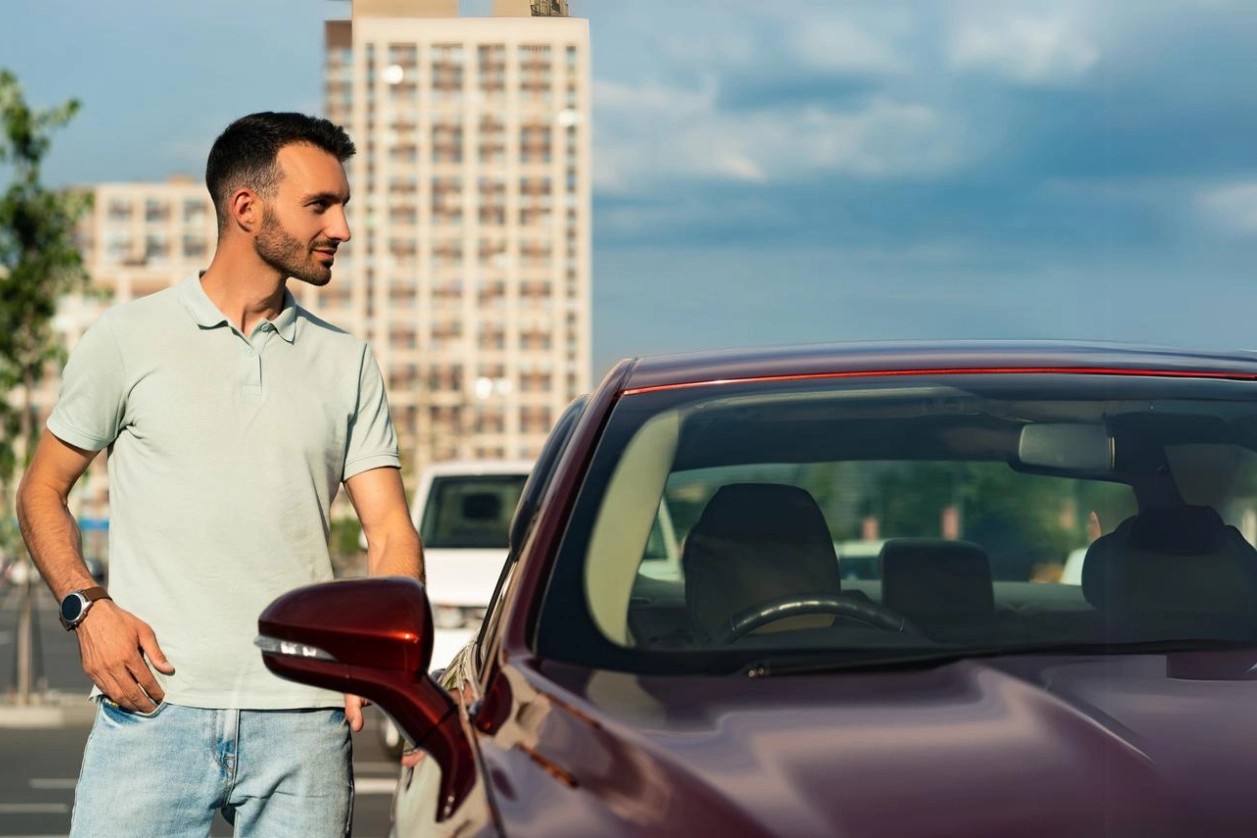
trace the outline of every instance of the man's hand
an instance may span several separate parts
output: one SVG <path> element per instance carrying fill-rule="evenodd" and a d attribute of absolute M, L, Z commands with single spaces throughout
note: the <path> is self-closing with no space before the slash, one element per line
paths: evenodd
<path fill-rule="evenodd" d="M 96 602 L 75 631 L 79 641 L 82 665 L 85 672 L 106 697 L 131 712 L 151 713 L 164 698 L 164 693 L 150 669 L 149 664 L 164 674 L 173 674 L 175 670 L 165 657 L 150 626 L 115 604 L 112 600 L 103 599 Z"/>
<path fill-rule="evenodd" d="M 344 694 L 344 707 L 345 717 L 351 729 L 355 733 L 360 732 L 364 726 L 364 715 L 362 711 L 365 707 L 370 706 L 370 702 L 360 697 L 348 694 Z"/>

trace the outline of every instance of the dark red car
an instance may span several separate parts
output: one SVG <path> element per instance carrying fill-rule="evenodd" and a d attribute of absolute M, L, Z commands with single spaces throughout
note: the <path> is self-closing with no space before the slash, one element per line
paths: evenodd
<path fill-rule="evenodd" d="M 304 588 L 275 601 L 260 618 L 260 644 L 269 669 L 287 678 L 365 696 L 378 703 L 428 756 L 401 775 L 395 813 L 398 835 L 456 834 L 561 835 L 1145 836 L 1257 834 L 1257 355 L 1063 344 L 843 345 L 624 361 L 560 420 L 527 486 L 513 525 L 511 551 L 479 638 L 460 653 L 438 684 L 427 675 L 433 626 L 424 589 L 399 579 L 351 580 Z"/>

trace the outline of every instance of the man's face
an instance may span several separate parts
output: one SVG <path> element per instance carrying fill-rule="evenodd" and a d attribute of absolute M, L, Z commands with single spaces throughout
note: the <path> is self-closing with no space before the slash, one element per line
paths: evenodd
<path fill-rule="evenodd" d="M 351 237 L 345 214 L 345 205 L 349 199 L 349 186 L 342 164 L 332 155 L 311 145 L 295 144 L 282 147 L 277 156 L 280 177 L 274 198 L 265 201 L 262 225 L 254 241 L 256 252 L 264 262 L 284 275 L 318 286 L 326 285 L 331 280 L 331 269 L 337 248 Z"/>

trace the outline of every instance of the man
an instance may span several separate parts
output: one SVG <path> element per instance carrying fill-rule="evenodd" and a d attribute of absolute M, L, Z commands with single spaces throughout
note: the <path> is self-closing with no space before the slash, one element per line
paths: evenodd
<path fill-rule="evenodd" d="M 337 248 L 351 237 L 344 210 L 351 195 L 342 163 L 355 152 L 344 130 L 325 120 L 289 113 L 258 113 L 233 122 L 213 144 L 205 176 L 218 216 L 219 241 L 209 269 L 173 288 L 109 310 L 83 337 L 66 367 L 61 394 L 19 490 L 19 517 L 25 541 L 62 608 L 63 623 L 77 634 L 84 669 L 96 686 L 100 707 L 86 748 L 74 807 L 72 835 L 206 836 L 216 810 L 236 825 L 236 835 L 342 835 L 348 833 L 352 803 L 349 730 L 362 728 L 362 700 L 284 681 L 266 671 L 253 644 L 258 614 L 277 594 L 331 578 L 327 533 L 330 503 L 342 482 L 367 534 L 369 574 L 422 577 L 422 549 L 408 515 L 382 377 L 367 345 L 301 309 L 285 287 L 289 277 L 321 287 L 329 281 Z M 97 451 L 107 448 L 111 497 L 111 584 L 107 595 L 88 575 L 66 497 Z"/>

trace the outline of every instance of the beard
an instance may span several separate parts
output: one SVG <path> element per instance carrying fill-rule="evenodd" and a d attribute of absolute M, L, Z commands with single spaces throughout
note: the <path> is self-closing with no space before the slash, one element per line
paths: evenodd
<path fill-rule="evenodd" d="M 331 268 L 316 261 L 311 253 L 318 247 L 335 247 L 335 243 L 320 241 L 308 246 L 289 234 L 274 215 L 268 210 L 264 210 L 262 226 L 255 241 L 255 251 L 263 262 L 286 277 L 291 277 L 317 287 L 326 286 L 331 280 Z"/>

